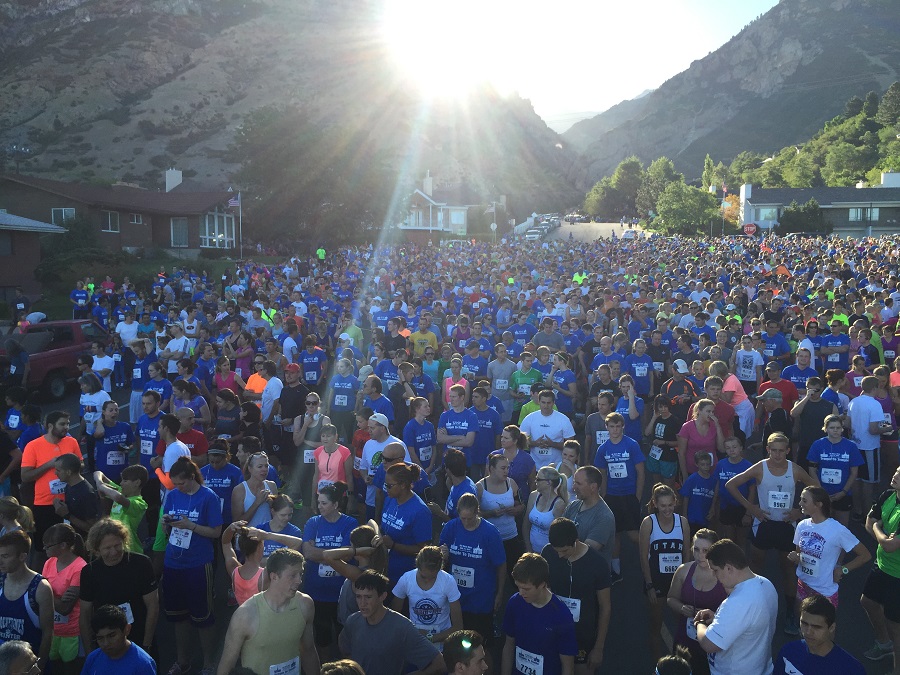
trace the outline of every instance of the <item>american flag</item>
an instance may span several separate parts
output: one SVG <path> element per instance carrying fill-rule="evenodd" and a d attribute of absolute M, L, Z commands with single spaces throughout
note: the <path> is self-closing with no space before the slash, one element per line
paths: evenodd
<path fill-rule="evenodd" d="M 239 207 L 241 204 L 241 193 L 240 192 L 234 197 L 230 198 L 227 204 L 228 207 Z"/>
<path fill-rule="evenodd" d="M 727 193 L 728 191 L 727 185 L 723 182 L 722 187 L 722 189 L 723 193 Z"/>

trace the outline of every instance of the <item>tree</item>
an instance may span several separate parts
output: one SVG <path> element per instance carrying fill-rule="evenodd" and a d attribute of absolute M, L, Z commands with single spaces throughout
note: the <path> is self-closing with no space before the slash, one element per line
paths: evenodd
<path fill-rule="evenodd" d="M 655 227 L 666 233 L 702 234 L 709 225 L 710 221 L 720 216 L 719 202 L 715 196 L 704 190 L 686 185 L 682 180 L 668 185 L 658 201 L 659 220 L 653 222 Z"/>
<path fill-rule="evenodd" d="M 786 234 L 796 232 L 810 232 L 820 234 L 831 234 L 832 224 L 826 221 L 818 203 L 815 199 L 810 199 L 807 203 L 801 206 L 795 200 L 783 210 L 778 226 L 779 234 Z"/>
<path fill-rule="evenodd" d="M 792 188 L 809 188 L 815 185 L 817 178 L 817 174 L 816 167 L 811 158 L 807 153 L 797 153 L 784 169 L 783 176 L 788 186 Z"/>
<path fill-rule="evenodd" d="M 843 115 L 846 118 L 854 117 L 862 112 L 864 104 L 863 100 L 857 96 L 854 96 L 847 101 Z"/>
<path fill-rule="evenodd" d="M 583 207 L 586 212 L 592 216 L 601 215 L 605 218 L 611 219 L 615 216 L 624 215 L 623 204 L 624 200 L 621 194 L 613 185 L 613 179 L 607 176 L 597 182 L 586 196 Z"/>
<path fill-rule="evenodd" d="M 866 96 L 862 111 L 866 118 L 874 118 L 878 111 L 880 101 L 877 92 L 873 91 L 869 91 Z"/>
<path fill-rule="evenodd" d="M 895 81 L 888 89 L 882 98 L 875 119 L 881 124 L 886 127 L 893 127 L 897 125 L 900 120 L 900 82 Z"/>
<path fill-rule="evenodd" d="M 612 186 L 618 191 L 621 201 L 621 206 L 624 211 L 624 215 L 635 213 L 635 204 L 638 191 L 643 181 L 644 174 L 643 165 L 634 155 L 620 162 L 612 177 Z"/>
<path fill-rule="evenodd" d="M 714 170 L 714 164 L 711 156 L 707 154 L 704 161 L 704 167 L 701 180 L 701 187 L 707 191 L 711 184 L 713 186 L 715 179 Z"/>
<path fill-rule="evenodd" d="M 846 142 L 837 142 L 830 147 L 826 154 L 825 165 L 821 171 L 823 179 L 828 186 L 852 186 L 865 175 L 869 167 L 866 161 L 868 153 L 866 147 L 857 147 Z"/>
<path fill-rule="evenodd" d="M 675 170 L 673 162 L 666 157 L 661 157 L 653 161 L 645 174 L 637 195 L 636 204 L 637 213 L 643 218 L 648 218 L 651 212 L 658 213 L 657 204 L 659 198 L 669 184 L 678 181 L 683 181 L 683 175 Z"/>

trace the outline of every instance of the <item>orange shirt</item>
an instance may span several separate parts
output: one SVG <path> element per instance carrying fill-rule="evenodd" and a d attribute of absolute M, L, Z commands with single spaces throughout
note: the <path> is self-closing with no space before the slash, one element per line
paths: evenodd
<path fill-rule="evenodd" d="M 246 385 L 245 390 L 261 395 L 267 383 L 268 382 L 257 373 L 253 373 L 246 381 Z M 255 400 L 254 403 L 259 407 L 261 407 L 261 400 Z"/>
<path fill-rule="evenodd" d="M 63 454 L 73 454 L 81 458 L 82 454 L 80 447 L 75 438 L 67 435 L 57 444 L 49 443 L 44 436 L 38 437 L 27 444 L 24 449 L 21 464 L 22 468 L 36 468 Z M 53 506 L 54 497 L 64 501 L 65 484 L 58 480 L 53 467 L 35 480 L 34 497 L 34 505 L 39 506 Z"/>

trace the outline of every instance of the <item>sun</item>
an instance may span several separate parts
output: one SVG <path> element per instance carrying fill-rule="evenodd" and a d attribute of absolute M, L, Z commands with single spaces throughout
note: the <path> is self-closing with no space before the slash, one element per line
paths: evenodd
<path fill-rule="evenodd" d="M 492 38 L 497 39 L 487 29 L 485 12 L 478 9 L 478 4 L 469 0 L 458 0 L 453 3 L 416 0 L 387 0 L 384 7 L 381 30 L 395 61 L 415 85 L 428 97 L 455 97 L 465 94 L 482 82 L 494 82 L 495 48 Z"/>

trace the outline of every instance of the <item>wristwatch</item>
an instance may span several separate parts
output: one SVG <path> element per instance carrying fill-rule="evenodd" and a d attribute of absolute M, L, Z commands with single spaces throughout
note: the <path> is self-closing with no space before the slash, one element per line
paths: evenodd
<path fill-rule="evenodd" d="M 848 575 L 850 571 L 846 566 L 842 566 L 841 569 L 843 575 Z"/>

